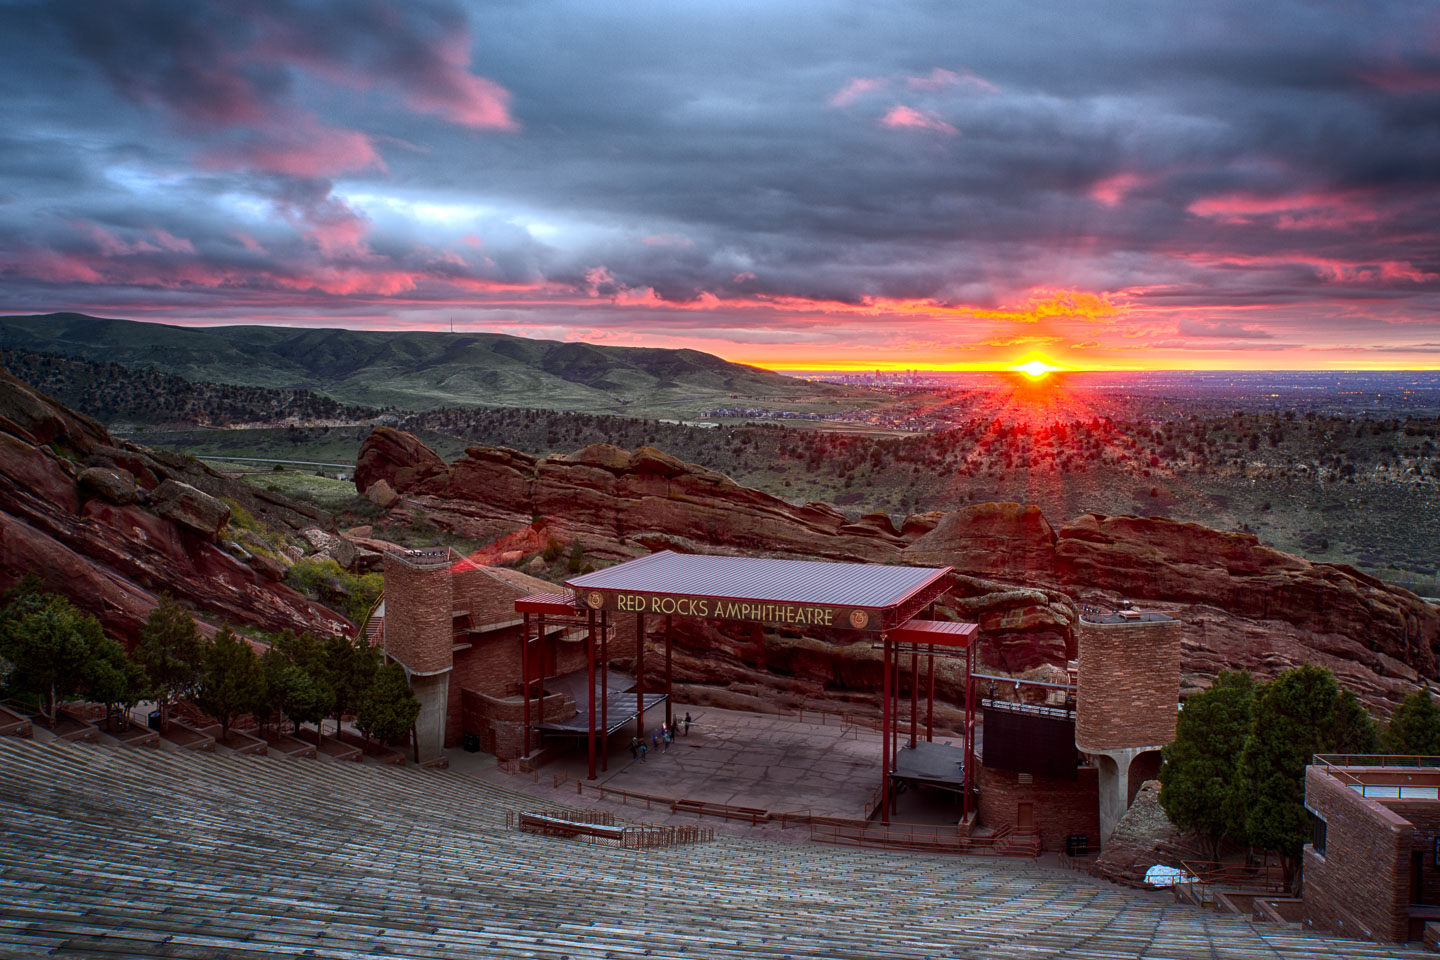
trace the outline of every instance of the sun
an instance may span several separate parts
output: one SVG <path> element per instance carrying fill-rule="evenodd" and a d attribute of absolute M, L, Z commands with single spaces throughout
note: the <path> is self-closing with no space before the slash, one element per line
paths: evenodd
<path fill-rule="evenodd" d="M 1038 359 L 1026 362 L 1015 367 L 1016 370 L 1023 373 L 1033 379 L 1039 380 L 1045 377 L 1054 370 L 1058 369 L 1047 364 L 1043 361 Z"/>

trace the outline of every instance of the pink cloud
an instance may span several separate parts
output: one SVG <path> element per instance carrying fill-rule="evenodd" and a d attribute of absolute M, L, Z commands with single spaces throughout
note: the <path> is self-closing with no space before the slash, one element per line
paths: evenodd
<path fill-rule="evenodd" d="M 923 112 L 902 104 L 896 104 L 879 121 L 881 125 L 893 129 L 926 129 L 948 135 L 957 135 L 959 130 L 929 111 Z"/>
<path fill-rule="evenodd" d="M 1245 192 L 1236 192 L 1200 198 L 1192 202 L 1186 209 L 1192 214 L 1226 224 L 1239 225 L 1250 224 L 1265 219 L 1277 228 L 1286 230 L 1335 229 L 1358 223 L 1374 222 L 1379 219 L 1379 213 L 1352 194 L 1340 192 L 1334 193 L 1312 192 L 1276 196 Z"/>
<path fill-rule="evenodd" d="M 1231 339 L 1273 339 L 1272 334 L 1256 326 L 1245 324 L 1182 318 L 1177 323 L 1176 332 L 1183 337 L 1221 337 Z"/>
<path fill-rule="evenodd" d="M 1371 285 L 1395 282 L 1431 282 L 1437 276 L 1416 266 L 1412 262 L 1400 260 L 1384 260 L 1357 262 L 1297 253 L 1278 253 L 1258 255 L 1236 254 L 1176 254 L 1180 259 L 1203 266 L 1224 269 L 1304 268 L 1310 270 L 1322 282 L 1357 285 Z"/>
<path fill-rule="evenodd" d="M 104 257 L 123 257 L 166 252 L 196 254 L 195 248 L 188 239 L 178 237 L 160 228 L 149 228 L 134 232 L 134 236 L 128 239 L 120 237 L 113 231 L 92 222 L 84 221 L 75 224 L 80 233 L 86 236 Z"/>
<path fill-rule="evenodd" d="M 270 173 L 309 178 L 326 177 L 359 170 L 387 169 L 370 136 L 360 131 L 324 126 L 310 114 L 279 115 L 237 145 L 207 150 L 199 159 L 203 165 L 221 169 L 250 169 Z"/>
<path fill-rule="evenodd" d="M 664 233 L 643 236 L 641 242 L 646 245 L 653 246 L 694 247 L 694 241 L 690 238 L 682 235 Z"/>
<path fill-rule="evenodd" d="M 1115 207 L 1134 190 L 1148 183 L 1147 179 L 1133 173 L 1119 173 L 1103 179 L 1093 184 L 1088 193 L 1089 197 L 1096 202 L 1108 207 Z"/>
<path fill-rule="evenodd" d="M 518 130 L 519 126 L 509 112 L 510 94 L 501 84 L 469 72 L 468 34 L 462 34 L 439 45 L 438 59 L 429 70 L 401 81 L 406 90 L 406 102 L 415 109 L 437 115 L 469 128 L 508 131 Z"/>
<path fill-rule="evenodd" d="M 848 105 L 863 96 L 881 89 L 889 84 L 885 78 L 856 77 L 850 79 L 843 87 L 828 98 L 827 105 L 834 107 L 840 107 Z"/>
<path fill-rule="evenodd" d="M 247 250 L 253 253 L 263 253 L 264 251 L 262 247 L 254 237 L 247 233 L 238 231 L 232 231 L 231 236 L 243 247 Z"/>
<path fill-rule="evenodd" d="M 965 86 L 987 93 L 1000 93 L 1000 88 L 967 70 L 959 72 L 937 67 L 927 76 L 920 77 L 914 76 L 906 78 L 906 85 L 912 90 L 936 91 L 955 86 Z"/>

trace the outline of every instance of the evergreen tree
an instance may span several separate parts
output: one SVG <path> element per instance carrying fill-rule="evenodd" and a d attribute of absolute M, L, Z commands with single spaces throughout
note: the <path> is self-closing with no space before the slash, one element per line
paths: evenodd
<path fill-rule="evenodd" d="M 1174 742 L 1164 748 L 1164 763 L 1158 776 L 1163 786 L 1158 800 L 1175 826 L 1195 832 L 1209 848 L 1212 859 L 1219 859 L 1220 847 L 1226 835 L 1236 840 L 1243 839 L 1245 813 L 1234 777 L 1251 727 L 1251 714 L 1256 685 L 1247 672 L 1221 672 L 1208 690 L 1188 697 L 1178 717 Z"/>
<path fill-rule="evenodd" d="M 329 712 L 332 697 L 322 644 L 308 631 L 297 635 L 287 629 L 281 632 L 272 648 L 273 659 L 267 659 L 266 674 L 274 693 L 274 703 L 294 724 L 296 736 L 302 723 L 319 723 Z"/>
<path fill-rule="evenodd" d="M 150 679 L 160 706 L 162 729 L 167 718 L 167 708 L 171 702 L 192 694 L 199 680 L 204 648 L 203 642 L 193 618 L 177 601 L 167 595 L 162 595 L 159 605 L 153 610 L 140 632 L 137 659 Z"/>
<path fill-rule="evenodd" d="M 245 713 L 259 710 L 265 699 L 266 675 L 259 658 L 246 640 L 235 633 L 226 625 L 216 636 L 213 642 L 205 649 L 196 702 L 204 711 L 220 721 L 222 728 L 222 739 L 228 737 L 228 728 L 235 718 Z"/>
<path fill-rule="evenodd" d="M 110 729 L 113 709 L 119 705 L 126 713 L 139 702 L 152 696 L 150 681 L 141 665 L 130 659 L 119 643 L 110 638 L 102 636 L 99 643 L 92 648 L 84 666 L 80 694 L 89 700 L 105 704 L 107 725 Z"/>
<path fill-rule="evenodd" d="M 1383 739 L 1383 748 L 1388 754 L 1421 756 L 1440 756 L 1440 711 L 1434 703 L 1428 686 L 1413 692 L 1397 707 L 1386 729 Z"/>
<path fill-rule="evenodd" d="M 9 689 L 35 695 L 40 712 L 53 727 L 59 702 L 78 693 L 83 685 L 85 667 L 92 653 L 105 639 L 99 622 L 75 609 L 68 600 L 57 595 L 27 595 L 7 605 L 4 616 L 0 618 L 0 650 L 10 665 Z"/>
<path fill-rule="evenodd" d="M 1340 689 L 1331 671 L 1308 664 L 1282 673 L 1257 693 L 1252 712 L 1252 725 L 1241 759 L 1239 778 L 1242 799 L 1246 809 L 1245 832 L 1250 843 L 1279 852 L 1287 880 L 1294 878 L 1294 866 L 1310 833 L 1308 816 L 1304 808 L 1304 770 L 1316 753 L 1373 753 L 1377 742 L 1375 726 L 1351 692 Z"/>
<path fill-rule="evenodd" d="M 343 715 L 355 709 L 361 695 L 372 683 L 379 666 L 379 651 L 368 643 L 363 634 L 352 639 L 340 634 L 334 634 L 324 642 L 322 657 L 325 685 L 330 695 L 328 713 L 335 718 L 338 737 Z"/>
<path fill-rule="evenodd" d="M 420 704 L 410 687 L 403 668 L 398 664 L 393 663 L 378 669 L 372 682 L 358 700 L 356 725 L 366 737 L 387 741 L 397 739 L 410 730 L 418 716 Z"/>

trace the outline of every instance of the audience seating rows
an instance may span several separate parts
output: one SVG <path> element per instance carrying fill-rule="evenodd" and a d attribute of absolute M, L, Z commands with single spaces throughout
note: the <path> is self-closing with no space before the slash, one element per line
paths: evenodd
<path fill-rule="evenodd" d="M 3 738 L 0 752 L 0 956 L 252 959 L 285 957 L 612 958 L 985 958 L 1364 958 L 1397 956 L 1395 949 L 1236 920 L 1175 904 L 1168 894 L 1137 893 L 1036 863 L 849 848 L 725 836 L 705 845 L 630 851 L 505 830 L 505 813 L 533 806 L 534 798 L 456 773 L 395 766 L 158 751 Z"/>

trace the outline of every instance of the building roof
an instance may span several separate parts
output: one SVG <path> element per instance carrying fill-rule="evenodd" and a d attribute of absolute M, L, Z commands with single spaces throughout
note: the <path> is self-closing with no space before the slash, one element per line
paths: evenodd
<path fill-rule="evenodd" d="M 768 622 L 794 622 L 806 625 L 843 626 L 858 629 L 886 629 L 903 623 L 947 589 L 950 567 L 939 568 L 744 557 L 681 554 L 664 551 L 565 581 L 578 598 L 593 608 Z M 843 612 L 843 620 L 815 619 L 809 612 L 823 608 Z"/>

